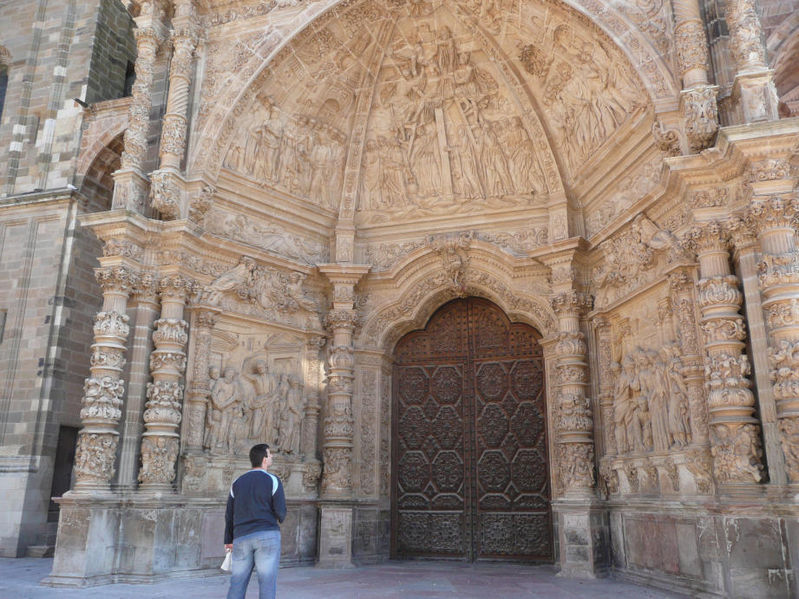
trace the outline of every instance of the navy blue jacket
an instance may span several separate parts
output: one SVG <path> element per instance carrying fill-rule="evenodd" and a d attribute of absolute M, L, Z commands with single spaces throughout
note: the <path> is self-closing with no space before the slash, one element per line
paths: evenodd
<path fill-rule="evenodd" d="M 235 480 L 231 486 L 226 509 L 226 523 L 224 543 L 231 544 L 233 540 L 256 532 L 279 529 L 279 523 L 283 521 L 286 515 L 286 503 L 283 485 L 278 477 L 258 468 L 249 471 Z"/>

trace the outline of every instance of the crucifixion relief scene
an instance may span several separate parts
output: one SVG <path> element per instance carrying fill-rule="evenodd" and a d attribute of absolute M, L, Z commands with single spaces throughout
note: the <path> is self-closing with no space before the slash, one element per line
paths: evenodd
<path fill-rule="evenodd" d="M 267 442 L 286 497 L 280 567 L 337 568 L 416 560 L 546 565 L 565 579 L 609 578 L 696 597 L 799 597 L 799 283 L 799 2 L 795 0 L 294 0 L 43 0 L 0 2 L 0 508 L 0 557 L 53 557 L 44 586 L 77 586 L 150 581 L 216 572 L 224 555 L 225 505 L 233 480 L 251 469 L 249 448 Z"/>

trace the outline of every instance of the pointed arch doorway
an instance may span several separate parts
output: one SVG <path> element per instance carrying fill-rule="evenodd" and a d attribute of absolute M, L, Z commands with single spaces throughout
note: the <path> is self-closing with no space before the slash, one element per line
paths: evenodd
<path fill-rule="evenodd" d="M 438 309 L 423 330 L 411 332 L 400 340 L 395 350 L 393 404 L 391 525 L 391 553 L 394 558 L 450 558 L 474 561 L 478 559 L 551 562 L 553 558 L 544 380 L 544 364 L 539 332 L 526 324 L 512 323 L 498 306 L 482 298 L 455 299 Z"/>

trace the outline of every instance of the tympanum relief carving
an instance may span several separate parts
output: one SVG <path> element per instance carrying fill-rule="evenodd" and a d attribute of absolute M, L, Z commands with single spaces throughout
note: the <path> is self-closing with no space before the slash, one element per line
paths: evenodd
<path fill-rule="evenodd" d="M 329 210 L 337 210 L 337 197 L 340 190 L 345 154 L 346 135 L 335 128 L 314 118 L 296 114 L 286 114 L 266 96 L 259 94 L 256 106 L 257 112 L 249 119 L 252 124 L 241 139 L 235 140 L 228 152 L 224 163 L 225 167 L 252 178 L 262 185 L 285 191 L 299 197 L 308 199 Z"/>
<path fill-rule="evenodd" d="M 498 75 L 482 50 L 466 43 L 456 18 L 443 9 L 436 11 L 437 18 L 400 19 L 380 71 L 363 157 L 359 209 L 361 222 L 379 222 L 406 216 L 490 208 L 497 209 L 528 205 L 545 196 L 548 191 L 535 144 L 508 92 L 498 81 Z"/>

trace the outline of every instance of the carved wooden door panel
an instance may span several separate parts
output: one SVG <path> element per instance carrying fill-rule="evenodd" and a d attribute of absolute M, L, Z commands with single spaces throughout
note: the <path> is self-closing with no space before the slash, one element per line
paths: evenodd
<path fill-rule="evenodd" d="M 478 298 L 452 301 L 438 310 L 424 330 L 411 333 L 400 341 L 395 354 L 393 430 L 392 554 L 396 557 L 425 557 L 551 561 L 552 554 L 543 369 L 543 359 L 538 334 L 528 325 L 511 323 L 496 305 Z"/>

